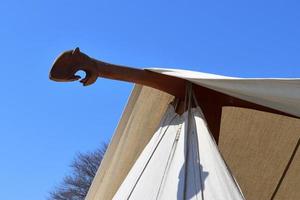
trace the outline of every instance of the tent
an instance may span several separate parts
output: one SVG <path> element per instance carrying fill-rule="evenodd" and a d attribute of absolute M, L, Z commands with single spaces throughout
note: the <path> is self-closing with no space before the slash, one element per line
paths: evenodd
<path fill-rule="evenodd" d="M 296 148 L 300 137 L 300 123 L 298 119 L 270 113 L 241 108 L 231 107 L 224 107 L 222 113 L 222 119 L 219 143 L 220 150 L 230 168 L 237 180 L 247 200 L 248 199 L 271 199 L 274 192 Z M 137 158 L 153 135 L 169 103 L 173 99 L 170 95 L 144 86 L 136 85 L 129 99 L 117 129 L 110 144 L 109 148 L 90 189 L 87 198 L 91 200 L 112 198 L 124 179 Z M 274 199 L 288 199 L 295 200 L 300 198 L 300 193 L 298 189 L 300 182 L 300 153 L 297 151 L 287 171 Z M 292 93 L 289 97 L 298 95 L 295 99 L 299 98 L 299 93 Z M 272 82 L 277 80 L 269 79 L 271 80 L 259 79 L 262 81 Z M 299 85 L 299 80 L 293 80 L 295 86 Z M 282 102 L 293 102 L 292 99 Z M 278 91 L 283 91 L 287 92 L 286 88 Z M 297 106 L 295 106 L 293 111 L 296 111 Z M 282 84 L 288 86 L 291 84 Z"/>
<path fill-rule="evenodd" d="M 138 158 L 114 196 L 113 199 L 117 200 L 124 199 L 188 199 L 222 199 L 239 200 L 244 198 L 240 189 L 232 175 L 228 169 L 207 126 L 204 115 L 192 93 L 192 87 L 188 87 L 189 89 L 188 93 L 187 110 L 184 114 L 180 115 L 176 113 L 173 105 L 170 105 L 162 119 L 158 129 L 155 133 Z M 191 109 L 192 98 L 197 106 Z"/>
<path fill-rule="evenodd" d="M 183 187 L 183 193 L 179 186 L 182 182 L 181 178 L 182 169 L 195 169 L 181 166 L 183 159 L 187 159 L 187 155 L 193 157 L 198 154 L 185 154 L 181 150 L 181 156 L 174 156 L 175 162 L 171 165 L 167 162 L 169 172 L 177 175 L 169 176 L 162 173 L 164 181 L 157 181 L 157 172 L 166 171 L 158 164 L 148 165 L 146 170 L 138 164 L 143 162 L 144 155 L 152 155 L 149 146 L 158 135 L 159 130 L 165 127 L 164 120 L 173 112 L 170 103 L 175 97 L 164 92 L 144 86 L 136 85 L 131 94 L 126 107 L 103 160 L 86 198 L 88 200 L 111 199 L 122 199 L 128 188 L 131 196 L 132 181 L 137 177 L 139 181 L 134 181 L 136 199 L 142 195 L 147 199 L 151 193 L 151 186 L 146 186 L 156 181 L 159 185 L 158 190 L 172 193 L 178 199 L 202 199 L 211 190 L 211 194 L 226 194 L 231 193 L 231 199 L 242 199 L 244 194 L 246 199 L 281 199 L 300 200 L 300 191 L 298 190 L 300 182 L 300 154 L 298 150 L 300 135 L 299 131 L 300 123 L 298 118 L 300 114 L 300 104 L 299 79 L 248 79 L 227 77 L 183 70 L 163 69 L 149 69 L 151 73 L 158 74 L 168 77 L 175 77 L 193 84 L 206 91 L 222 95 L 227 98 L 227 104 L 222 106 L 219 131 L 216 127 L 211 126 L 213 118 L 207 118 L 207 125 L 205 119 L 208 115 L 203 104 L 198 108 L 188 109 L 195 122 L 190 122 L 193 130 L 197 130 L 198 135 L 198 143 L 191 143 L 197 139 L 190 139 L 189 148 L 197 146 L 201 155 L 206 155 L 204 149 L 211 153 L 206 160 L 198 162 L 198 170 L 191 176 L 191 170 L 185 170 L 184 185 L 194 182 L 200 185 L 192 187 Z M 58 59 L 54 65 L 51 79 L 67 81 L 77 79 L 62 71 L 57 72 L 56 68 L 61 69 L 61 63 L 68 64 L 65 60 Z M 167 158 L 170 154 L 163 154 L 164 150 L 174 139 L 169 139 L 171 134 L 167 134 L 165 141 L 160 144 L 155 154 Z M 178 131 L 178 125 L 186 123 L 187 114 L 176 117 L 177 123 L 166 123 L 174 129 Z M 223 172 L 214 179 L 214 169 L 206 167 L 217 166 Z M 209 185 L 219 184 L 220 180 L 215 180 L 222 176 L 222 180 L 226 180 L 226 184 L 221 187 L 214 187 Z M 221 154 L 219 154 L 213 141 L 216 137 Z M 157 198 L 174 196 L 164 196 L 165 192 L 158 192 Z M 217 195 L 208 199 L 229 199 Z M 209 158 L 218 157 L 212 164 L 208 164 Z M 203 102 L 198 98 L 199 104 L 205 102 L 205 96 L 202 92 Z M 224 187 L 229 186 L 229 192 L 224 193 Z M 103 71 L 102 76 L 112 76 Z M 160 161 L 165 160 L 158 157 L 152 156 Z M 94 61 L 88 60 L 88 64 L 92 65 Z M 178 138 L 178 146 L 184 146 L 179 144 L 182 140 Z M 212 189 L 221 189 L 221 193 Z M 85 69 L 90 74 L 92 69 Z M 228 166 L 223 162 L 222 155 Z M 75 70 L 67 72 L 73 74 Z M 82 82 L 89 81 L 89 77 Z M 90 83 L 95 82 L 94 77 Z M 205 144 L 207 148 L 201 149 Z M 238 186 L 233 177 L 238 181 Z M 203 145 L 201 141 L 207 141 Z M 211 150 L 207 150 L 210 144 Z M 139 170 L 143 172 L 143 178 Z M 212 135 L 208 134 L 211 129 Z M 107 66 L 100 63 L 102 67 Z M 202 178 L 198 179 L 201 173 Z M 184 147 L 178 149 L 185 150 Z M 154 181 L 147 182 L 150 179 Z"/>

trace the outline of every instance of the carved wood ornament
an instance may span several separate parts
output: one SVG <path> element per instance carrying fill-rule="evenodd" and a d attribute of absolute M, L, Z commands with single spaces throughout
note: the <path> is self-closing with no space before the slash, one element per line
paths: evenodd
<path fill-rule="evenodd" d="M 74 50 L 66 51 L 61 54 L 55 61 L 50 72 L 49 79 L 60 82 L 67 82 L 79 80 L 85 86 L 93 84 L 97 79 L 99 77 L 123 81 L 135 83 L 151 87 L 163 91 L 172 95 L 179 99 L 182 105 L 185 98 L 185 90 L 188 81 L 180 78 L 165 75 L 145 70 L 116 65 L 104 62 L 94 59 L 83 53 L 77 48 Z M 300 117 L 289 114 L 270 108 L 256 104 L 240 99 L 203 87 L 198 85 L 193 85 L 193 89 L 199 105 L 202 109 L 207 121 L 209 127 L 216 141 L 218 141 L 220 127 L 222 107 L 225 106 L 231 106 L 240 107 L 258 110 L 298 118 Z M 85 71 L 86 77 L 82 78 L 75 74 L 80 70 Z M 183 109 L 180 109 L 176 112 L 183 113 Z M 182 108 L 183 106 L 178 107 Z"/>

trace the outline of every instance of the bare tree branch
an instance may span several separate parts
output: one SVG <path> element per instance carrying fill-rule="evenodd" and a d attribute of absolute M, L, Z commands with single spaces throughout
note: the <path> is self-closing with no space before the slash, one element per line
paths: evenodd
<path fill-rule="evenodd" d="M 107 148 L 107 144 L 103 144 L 100 148 L 94 151 L 95 152 L 81 153 L 77 154 L 70 166 L 72 171 L 71 175 L 66 176 L 61 184 L 53 190 L 50 194 L 49 200 L 83 200 L 86 196 L 90 186 L 96 174 L 98 168 L 102 160 L 104 155 Z"/>

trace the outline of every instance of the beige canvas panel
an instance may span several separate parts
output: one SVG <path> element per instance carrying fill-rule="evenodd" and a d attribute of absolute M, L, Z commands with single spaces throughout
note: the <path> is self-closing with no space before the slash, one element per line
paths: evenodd
<path fill-rule="evenodd" d="M 122 182 L 135 161 L 156 130 L 161 118 L 165 112 L 168 104 L 174 98 L 167 94 L 151 88 L 136 85 L 133 90 L 124 112 L 116 130 L 103 160 L 94 179 L 86 198 L 88 200 L 105 200 L 111 199 Z"/>
<path fill-rule="evenodd" d="M 106 173 L 106 172 L 110 165 L 112 159 L 115 152 L 121 136 L 124 129 L 132 112 L 134 106 L 138 98 L 142 88 L 142 86 L 140 86 L 136 85 L 132 91 L 126 106 L 124 110 L 120 121 L 113 135 L 104 157 L 99 168 L 90 188 L 88 193 L 86 199 L 95 199 L 96 194 L 101 184 L 102 180 Z"/>
<path fill-rule="evenodd" d="M 299 147 L 289 169 L 278 191 L 276 197 L 275 195 L 275 200 L 299 200 L 300 198 L 300 152 Z"/>
<path fill-rule="evenodd" d="M 253 110 L 231 107 L 224 107 L 222 114 L 222 120 L 219 146 L 222 153 L 238 182 L 247 200 L 270 200 L 272 194 L 275 189 L 278 182 L 291 155 L 300 136 L 300 120 L 278 115 Z M 289 175 L 280 190 L 277 200 L 295 200 L 289 195 L 293 195 L 299 191 L 299 160 L 296 160 L 289 170 Z"/>

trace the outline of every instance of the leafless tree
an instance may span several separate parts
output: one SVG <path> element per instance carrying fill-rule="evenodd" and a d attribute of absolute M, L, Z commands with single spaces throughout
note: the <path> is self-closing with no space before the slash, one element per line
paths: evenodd
<path fill-rule="evenodd" d="M 70 166 L 72 171 L 71 174 L 65 177 L 60 185 L 53 190 L 50 194 L 49 200 L 84 200 L 87 194 L 89 188 L 91 184 L 99 166 L 103 158 L 105 152 L 107 148 L 107 144 L 103 144 L 100 148 L 92 152 L 84 153 L 79 153 L 72 162 Z"/>

